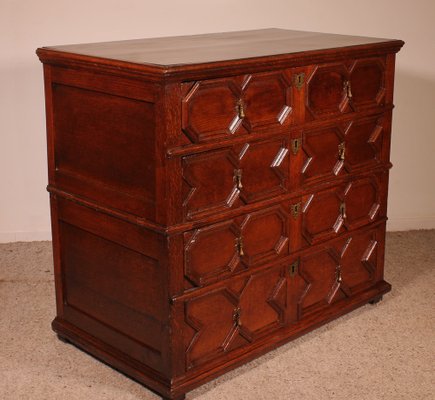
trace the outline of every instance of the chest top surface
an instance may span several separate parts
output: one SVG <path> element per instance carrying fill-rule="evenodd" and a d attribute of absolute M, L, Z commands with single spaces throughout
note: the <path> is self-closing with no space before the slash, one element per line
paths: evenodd
<path fill-rule="evenodd" d="M 236 61 L 266 57 L 277 57 L 285 55 L 297 55 L 328 51 L 364 49 L 368 47 L 381 49 L 396 48 L 396 52 L 404 43 L 399 40 L 299 31 L 271 28 L 265 29 L 171 37 L 151 38 L 95 43 L 66 45 L 40 48 L 37 53 L 41 56 L 45 53 L 66 53 L 71 56 L 76 55 L 133 64 L 137 64 L 159 69 L 167 69 L 172 67 L 187 68 L 200 64 L 217 63 L 227 61 Z"/>

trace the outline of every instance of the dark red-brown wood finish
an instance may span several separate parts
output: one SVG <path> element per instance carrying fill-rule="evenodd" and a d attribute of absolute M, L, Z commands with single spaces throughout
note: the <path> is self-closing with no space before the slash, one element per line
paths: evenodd
<path fill-rule="evenodd" d="M 167 399 L 183 399 L 187 391 L 239 365 L 368 302 L 377 302 L 391 287 L 383 278 L 383 270 L 395 56 L 403 41 L 270 29 L 264 30 L 41 48 L 36 51 L 44 65 L 49 173 L 57 311 L 53 326 L 58 335 L 144 384 Z"/>

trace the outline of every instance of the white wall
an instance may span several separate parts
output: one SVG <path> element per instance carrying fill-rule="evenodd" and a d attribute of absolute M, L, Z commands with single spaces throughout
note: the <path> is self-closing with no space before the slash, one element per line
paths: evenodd
<path fill-rule="evenodd" d="M 392 158 L 395 167 L 392 172 L 389 199 L 390 230 L 435 228 L 435 155 L 435 7 L 435 2 L 431 0 L 402 1 L 398 0 L 368 0 L 357 2 L 346 0 L 267 0 L 195 0 L 148 2 L 144 0 L 46 0 L 32 1 L 0 0 L 0 188 L 0 241 L 48 239 L 50 230 L 46 172 L 45 131 L 42 67 L 34 52 L 38 46 L 212 32 L 271 27 L 404 39 L 407 43 L 398 56 Z"/>

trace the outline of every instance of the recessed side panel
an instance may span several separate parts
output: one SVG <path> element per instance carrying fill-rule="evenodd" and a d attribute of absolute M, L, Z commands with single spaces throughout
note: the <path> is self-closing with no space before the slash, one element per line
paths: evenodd
<path fill-rule="evenodd" d="M 52 86 L 53 98 L 53 116 L 55 151 L 55 185 L 60 189 L 96 202 L 101 205 L 111 207 L 150 219 L 154 218 L 155 123 L 154 118 L 154 104 L 149 102 L 113 94 L 71 86 L 54 82 Z"/>
<path fill-rule="evenodd" d="M 64 303 L 64 319 L 80 329 L 140 362 L 162 372 L 166 332 L 165 319 L 168 312 L 164 269 L 159 260 L 159 252 L 160 242 L 156 234 L 150 233 L 134 225 L 116 220 L 65 200 L 59 200 L 59 217 L 60 254 Z"/>

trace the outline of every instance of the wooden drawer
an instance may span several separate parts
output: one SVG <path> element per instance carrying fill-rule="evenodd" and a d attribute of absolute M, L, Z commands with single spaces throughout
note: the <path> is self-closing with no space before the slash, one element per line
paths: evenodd
<path fill-rule="evenodd" d="M 361 59 L 345 63 L 341 62 L 317 65 L 312 67 L 312 71 L 307 81 L 306 98 L 306 119 L 309 120 L 321 118 L 326 118 L 346 113 L 365 110 L 370 108 L 381 107 L 384 105 L 385 97 L 385 56 Z"/>
<path fill-rule="evenodd" d="M 376 174 L 357 178 L 341 184 L 307 194 L 302 197 L 301 207 L 302 209 L 300 222 L 301 226 L 301 247 L 310 246 L 320 242 L 334 238 L 338 235 L 367 225 L 385 216 L 386 210 L 386 188 L 388 176 L 387 171 Z"/>
<path fill-rule="evenodd" d="M 186 300 L 184 304 L 184 316 L 183 333 L 185 346 L 186 368 L 189 369 L 200 365 L 224 355 L 242 346 L 246 345 L 284 325 L 286 318 L 287 269 L 283 264 L 266 270 L 260 271 L 248 276 L 225 281 L 225 285 L 209 291 L 204 294 Z"/>
<path fill-rule="evenodd" d="M 182 162 L 183 183 L 184 189 L 183 201 L 184 217 L 190 219 L 223 211 L 242 205 L 273 197 L 288 192 L 289 164 L 289 138 L 284 137 L 258 142 L 248 143 L 219 150 L 183 157 Z"/>
<path fill-rule="evenodd" d="M 360 292 L 373 286 L 382 279 L 383 267 L 383 250 L 385 235 L 385 223 L 373 228 L 357 231 L 309 249 L 297 257 L 271 267 L 262 269 L 251 274 L 229 279 L 197 296 L 192 296 L 184 301 L 183 323 L 182 321 L 187 370 L 218 358 L 231 357 L 231 352 L 243 347 L 255 346 L 256 341 L 281 328 L 285 328 L 298 323 L 304 325 L 304 318 L 315 312 L 323 312 L 330 306 L 340 301 L 345 301 Z"/>
<path fill-rule="evenodd" d="M 237 218 L 193 230 L 184 234 L 184 272 L 186 289 L 202 286 L 209 283 L 226 278 L 256 265 L 287 255 L 289 251 L 289 240 L 290 236 L 289 215 L 284 205 L 278 205 L 246 214 Z"/>
<path fill-rule="evenodd" d="M 183 83 L 182 88 L 183 97 L 182 102 L 182 130 L 191 142 L 205 142 L 224 139 L 239 135 L 255 132 L 264 128 L 268 129 L 290 125 L 293 121 L 291 83 L 291 71 L 283 71 L 253 74 L 231 78 L 217 79 Z"/>
<path fill-rule="evenodd" d="M 325 127 L 305 130 L 302 135 L 301 155 L 303 159 L 302 163 L 301 180 L 303 185 L 314 183 L 320 181 L 328 180 L 360 170 L 373 168 L 383 163 L 388 163 L 388 156 L 383 150 L 386 142 L 389 138 L 389 116 L 383 115 L 377 115 L 364 118 L 359 118 L 338 124 L 332 124 Z"/>
<path fill-rule="evenodd" d="M 350 297 L 374 284 L 381 279 L 383 270 L 383 249 L 385 237 L 385 223 L 374 229 L 359 230 L 336 240 L 320 245 L 301 256 L 297 262 L 299 274 L 306 284 L 306 289 L 297 301 L 298 307 L 298 318 L 302 318 L 306 315 L 320 310 L 333 304 L 343 298 Z"/>

